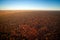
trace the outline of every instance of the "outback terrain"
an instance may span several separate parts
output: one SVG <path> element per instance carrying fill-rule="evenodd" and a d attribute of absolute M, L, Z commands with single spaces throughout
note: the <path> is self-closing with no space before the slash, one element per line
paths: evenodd
<path fill-rule="evenodd" d="M 6 10 L 0 10 L 0 40 L 58 40 L 60 35 L 60 11 L 35 11 L 29 10 L 31 11 L 25 10 L 8 10 L 10 11 Z"/>

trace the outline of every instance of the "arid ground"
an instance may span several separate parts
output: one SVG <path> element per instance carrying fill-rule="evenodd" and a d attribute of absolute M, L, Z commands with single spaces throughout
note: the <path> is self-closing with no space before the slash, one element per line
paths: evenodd
<path fill-rule="evenodd" d="M 29 11 L 25 10 L 27 11 L 23 10 L 25 11 L 21 10 L 8 10 L 10 11 L 6 10 L 0 10 L 0 40 L 59 40 L 60 32 L 60 11 L 33 11 L 31 10 Z"/>

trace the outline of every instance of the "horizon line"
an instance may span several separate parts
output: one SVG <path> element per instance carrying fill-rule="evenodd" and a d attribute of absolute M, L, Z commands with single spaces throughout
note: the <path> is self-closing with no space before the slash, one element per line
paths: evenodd
<path fill-rule="evenodd" d="M 32 11 L 60 11 L 60 9 L 58 10 L 31 10 Z M 5 10 L 10 10 L 13 11 L 14 9 L 12 10 L 10 9 L 5 9 Z M 1 10 L 0 11 L 3 11 L 4 9 L 3 9 Z M 25 11 L 26 9 L 25 10 L 21 10 L 21 11 Z M 31 11 L 29 10 L 27 10 L 27 11 Z M 19 9 L 15 9 L 16 10 L 17 10 Z"/>

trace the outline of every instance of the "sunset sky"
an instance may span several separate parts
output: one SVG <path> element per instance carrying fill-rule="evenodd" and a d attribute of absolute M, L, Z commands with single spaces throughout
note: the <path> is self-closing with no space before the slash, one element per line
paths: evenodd
<path fill-rule="evenodd" d="M 0 10 L 60 10 L 60 0 L 0 0 Z"/>

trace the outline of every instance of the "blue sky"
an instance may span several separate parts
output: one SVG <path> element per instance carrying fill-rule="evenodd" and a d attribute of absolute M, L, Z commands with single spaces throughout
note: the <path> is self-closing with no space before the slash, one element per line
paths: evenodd
<path fill-rule="evenodd" d="M 60 10 L 60 0 L 0 0 L 0 10 Z"/>

